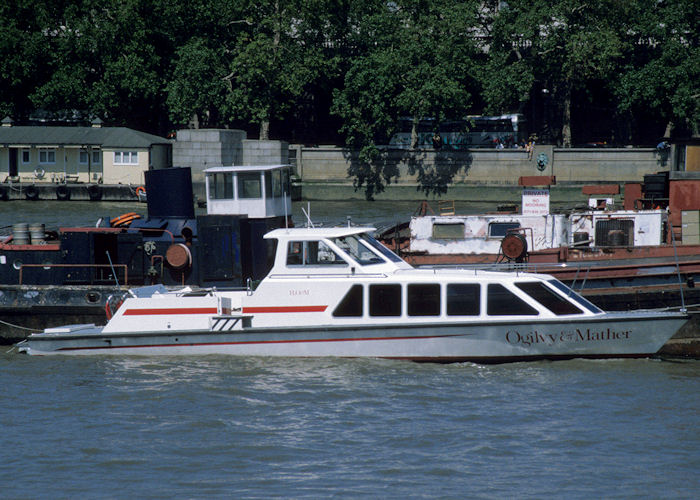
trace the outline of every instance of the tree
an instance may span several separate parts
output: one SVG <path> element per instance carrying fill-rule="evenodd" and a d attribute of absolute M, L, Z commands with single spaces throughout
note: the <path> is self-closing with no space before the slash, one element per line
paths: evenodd
<path fill-rule="evenodd" d="M 571 103 L 576 92 L 583 90 L 593 82 L 607 81 L 617 68 L 622 52 L 619 23 L 626 15 L 626 3 L 610 0 L 595 0 L 584 3 L 574 0 L 511 0 L 494 18 L 492 44 L 489 51 L 489 62 L 483 77 L 486 89 L 485 95 L 492 109 L 511 103 L 522 102 L 535 91 L 542 89 L 552 96 L 553 105 L 560 111 L 561 132 L 560 139 L 565 148 L 572 145 L 571 121 Z"/>
<path fill-rule="evenodd" d="M 675 126 L 679 125 L 695 134 L 699 133 L 700 110 L 700 6 L 696 0 L 659 1 L 641 0 L 634 4 L 636 8 L 627 19 L 628 47 L 625 67 L 616 81 L 616 93 L 619 98 L 619 108 L 626 113 L 636 109 L 645 108 L 656 114 L 666 125 L 665 136 L 670 136 Z"/>
<path fill-rule="evenodd" d="M 364 188 L 366 197 L 370 199 L 399 175 L 396 166 L 386 161 L 386 155 L 379 150 L 377 144 L 387 144 L 401 117 L 406 116 L 413 118 L 414 129 L 422 118 L 434 118 L 437 123 L 447 117 L 461 117 L 466 113 L 471 97 L 468 89 L 474 86 L 472 80 L 475 69 L 476 50 L 471 33 L 477 5 L 473 2 L 462 2 L 403 0 L 396 2 L 370 2 L 352 25 L 357 26 L 357 37 L 364 51 L 355 58 L 345 77 L 344 87 L 335 91 L 333 111 L 343 119 L 342 131 L 349 147 L 359 150 L 359 155 L 347 172 L 353 177 L 356 189 Z M 419 171 L 419 179 L 426 181 L 420 188 L 437 194 L 443 191 L 442 173 Z M 450 179 L 454 172 L 444 171 Z M 436 183 L 436 174 L 442 179 Z"/>
<path fill-rule="evenodd" d="M 228 93 L 223 112 L 231 119 L 242 119 L 259 124 L 259 139 L 269 139 L 270 122 L 284 115 L 298 100 L 306 87 L 314 81 L 322 70 L 324 60 L 321 48 L 318 44 L 317 30 L 323 28 L 310 25 L 308 19 L 313 19 L 316 12 L 328 12 L 333 2 L 321 0 L 308 1 L 296 0 L 285 2 L 278 0 L 250 1 L 243 5 L 239 19 L 232 21 L 241 25 L 241 31 L 227 55 L 229 73 L 223 77 L 228 87 Z"/>

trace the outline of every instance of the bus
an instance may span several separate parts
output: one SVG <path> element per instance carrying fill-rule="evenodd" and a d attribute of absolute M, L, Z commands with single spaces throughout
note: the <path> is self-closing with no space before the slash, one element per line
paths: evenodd
<path fill-rule="evenodd" d="M 497 116 L 468 116 L 461 120 L 451 120 L 440 122 L 437 127 L 434 119 L 424 119 L 419 122 L 417 128 L 417 141 L 416 148 L 433 148 L 433 134 L 437 130 L 441 136 L 442 148 L 456 150 L 475 148 L 511 148 L 524 146 L 528 138 L 525 119 L 522 114 L 505 114 Z M 390 139 L 389 146 L 394 148 L 411 149 L 411 133 L 413 120 L 407 116 L 399 119 L 398 130 Z"/>

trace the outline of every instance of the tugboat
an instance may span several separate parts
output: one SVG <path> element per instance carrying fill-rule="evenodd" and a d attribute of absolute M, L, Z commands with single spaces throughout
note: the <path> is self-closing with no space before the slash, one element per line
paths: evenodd
<path fill-rule="evenodd" d="M 286 165 L 214 167 L 205 171 L 207 215 L 195 215 L 190 168 L 170 168 L 146 171 L 145 175 L 147 198 L 147 217 L 130 212 L 104 221 L 96 227 L 61 228 L 56 231 L 38 229 L 27 239 L 27 229 L 15 226 L 13 234 L 0 238 L 0 342 L 9 344 L 24 339 L 30 332 L 67 323 L 93 322 L 102 325 L 112 313 L 113 305 L 109 299 L 133 287 L 158 284 L 168 287 L 240 287 L 263 278 L 272 265 L 273 249 L 261 236 L 273 229 L 290 226 L 290 167 Z"/>

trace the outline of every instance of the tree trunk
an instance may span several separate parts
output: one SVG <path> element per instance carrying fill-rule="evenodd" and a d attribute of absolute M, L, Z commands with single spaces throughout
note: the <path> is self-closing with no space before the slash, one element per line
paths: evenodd
<path fill-rule="evenodd" d="M 563 98 L 562 134 L 562 139 L 563 147 L 570 148 L 572 144 L 571 123 L 571 86 L 568 82 L 565 86 L 565 90 Z"/>
<path fill-rule="evenodd" d="M 259 140 L 269 140 L 269 130 L 270 124 L 269 120 L 264 120 L 260 122 L 259 136 Z"/>
<path fill-rule="evenodd" d="M 411 141 L 410 146 L 412 149 L 417 147 L 418 139 L 417 127 L 418 127 L 419 120 L 417 116 L 413 117 L 411 132 Z"/>
<path fill-rule="evenodd" d="M 670 138 L 671 136 L 671 134 L 674 128 L 674 122 L 670 120 L 667 123 L 664 134 L 664 138 Z"/>

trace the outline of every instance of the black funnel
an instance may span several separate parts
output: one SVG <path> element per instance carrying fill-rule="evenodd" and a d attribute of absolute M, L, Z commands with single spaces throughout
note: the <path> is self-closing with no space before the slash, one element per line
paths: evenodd
<path fill-rule="evenodd" d="M 194 210 L 191 171 L 189 167 L 178 167 L 152 170 L 145 171 L 145 177 L 148 211 L 148 218 L 185 218 L 190 219 L 194 218 Z"/>

